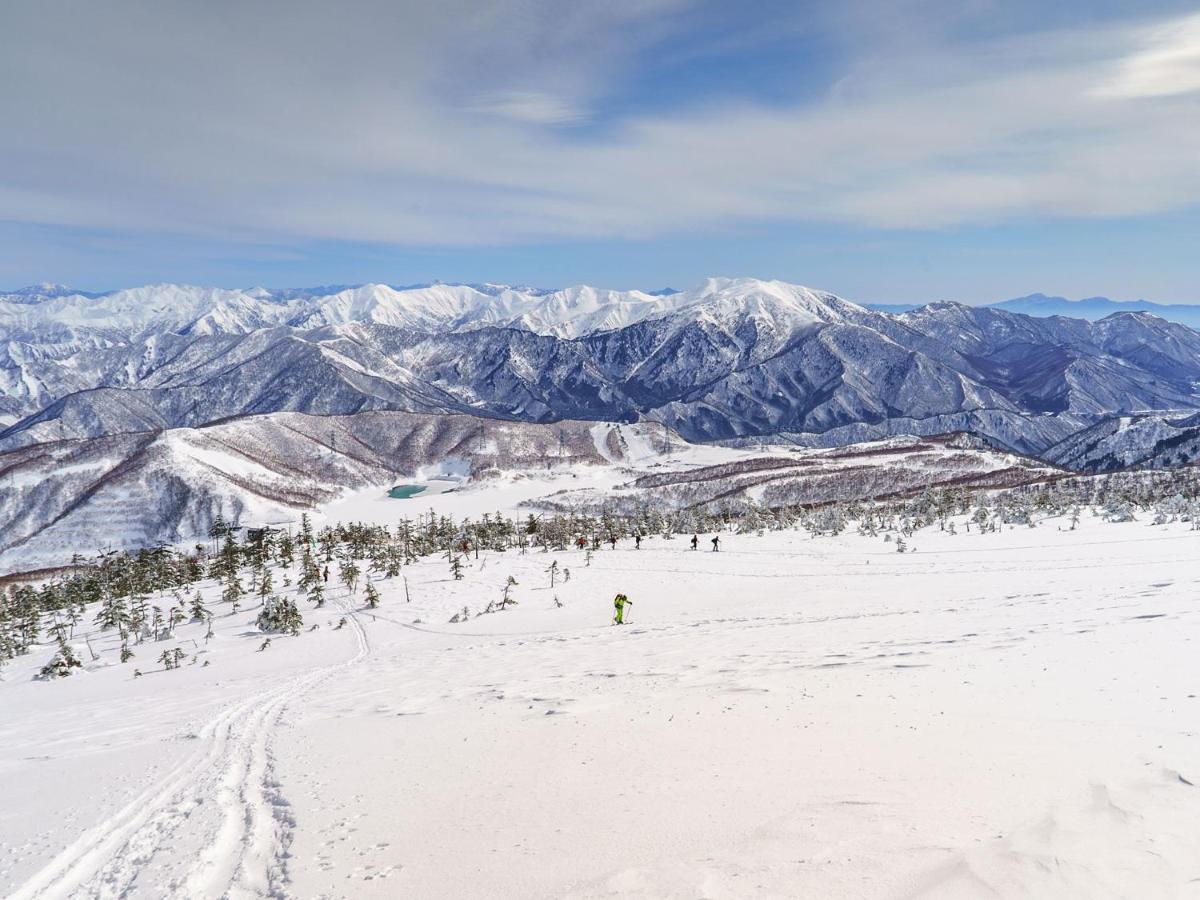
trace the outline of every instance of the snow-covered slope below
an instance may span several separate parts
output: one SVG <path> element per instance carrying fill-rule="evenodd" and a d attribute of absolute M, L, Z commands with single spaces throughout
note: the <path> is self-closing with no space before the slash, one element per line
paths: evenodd
<path fill-rule="evenodd" d="M 96 604 L 85 607 L 72 636 L 84 670 L 54 682 L 32 680 L 57 648 L 47 641 L 5 667 L 0 684 L 0 894 L 15 900 L 56 897 L 186 897 L 521 898 L 708 897 L 1183 898 L 1193 895 L 1200 851 L 1200 737 L 1195 726 L 1195 652 L 1200 635 L 1194 592 L 1196 534 L 1188 524 L 1108 523 L 1086 514 L 1075 530 L 1062 518 L 982 534 L 963 517 L 910 534 L 911 553 L 880 535 L 724 534 L 720 553 L 689 551 L 686 536 L 620 542 L 616 550 L 472 553 L 456 581 L 441 554 L 404 567 L 398 576 L 367 575 L 382 598 L 376 610 L 332 579 L 324 608 L 302 600 L 302 634 L 263 639 L 255 599 L 234 610 L 211 579 L 197 585 L 214 622 L 181 622 L 161 639 L 129 640 L 133 658 L 120 662 L 121 638 L 95 626 Z M 277 591 L 294 597 L 300 567 L 270 566 Z M 478 616 L 512 576 L 514 607 Z M 610 628 L 616 591 L 633 600 L 628 625 Z M 499 501 L 484 491 L 468 512 L 476 521 Z M 166 590 L 149 598 L 166 613 L 179 602 Z M 181 667 L 164 671 L 160 654 L 179 650 Z M 572 572 L 550 588 L 548 565 Z"/>

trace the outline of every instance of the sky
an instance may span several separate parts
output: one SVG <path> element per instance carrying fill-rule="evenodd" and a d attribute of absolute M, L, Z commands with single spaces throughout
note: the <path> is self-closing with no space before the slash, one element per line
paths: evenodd
<path fill-rule="evenodd" d="M 855 0 L 804 2 L 697 0 L 520 0 L 412 2 L 405 0 L 206 0 L 6 0 L 0 7 L 0 289 L 49 280 L 94 290 L 165 281 L 227 286 L 486 281 L 556 287 L 582 282 L 617 288 L 688 288 L 710 274 L 778 278 L 832 291 L 862 302 L 992 301 L 1032 293 L 1200 303 L 1200 13 L 1193 2 L 1117 0 Z"/>

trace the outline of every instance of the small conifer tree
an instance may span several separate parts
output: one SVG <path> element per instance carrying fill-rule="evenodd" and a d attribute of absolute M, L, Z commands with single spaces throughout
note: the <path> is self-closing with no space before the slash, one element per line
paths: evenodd
<path fill-rule="evenodd" d="M 373 583 L 368 582 L 365 591 L 365 596 L 366 606 L 371 609 L 376 609 L 380 604 L 380 595 L 377 589 Z"/>

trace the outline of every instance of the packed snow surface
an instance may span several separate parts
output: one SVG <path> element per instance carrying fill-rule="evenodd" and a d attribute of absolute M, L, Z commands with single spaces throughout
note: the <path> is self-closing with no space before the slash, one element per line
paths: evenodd
<path fill-rule="evenodd" d="M 54 683 L 31 680 L 51 647 L 9 664 L 0 685 L 0 892 L 6 897 L 567 897 L 1078 898 L 1195 896 L 1200 879 L 1200 739 L 1197 733 L 1198 535 L 1185 524 L 1108 523 L 1085 516 L 1077 531 L 1064 519 L 994 533 L 917 531 L 903 555 L 881 537 L 724 533 L 720 553 L 655 536 L 593 552 L 481 552 L 455 582 L 443 557 L 427 559 L 378 584 L 384 600 L 374 613 L 333 583 L 325 609 L 303 608 L 305 631 L 261 651 L 252 608 L 231 615 L 207 583 L 217 636 L 206 643 L 203 624 L 179 625 L 174 642 L 198 662 L 160 672 L 156 644 L 137 645 L 135 660 L 117 665 L 112 637 L 80 630 L 74 639 L 88 671 Z M 429 498 L 450 505 L 475 501 L 474 516 L 506 502 L 483 490 Z M 477 617 L 511 574 L 516 607 Z M 629 625 L 610 626 L 615 592 L 633 600 Z M 448 621 L 466 605 L 473 614 L 459 625 Z M 546 571 L 553 560 L 560 570 L 553 589 Z"/>

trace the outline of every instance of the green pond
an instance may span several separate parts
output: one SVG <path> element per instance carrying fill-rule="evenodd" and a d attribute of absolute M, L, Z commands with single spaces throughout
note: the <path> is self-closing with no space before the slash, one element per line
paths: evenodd
<path fill-rule="evenodd" d="M 388 496 L 395 499 L 408 499 L 422 493 L 427 489 L 422 485 L 397 485 L 388 492 Z"/>

